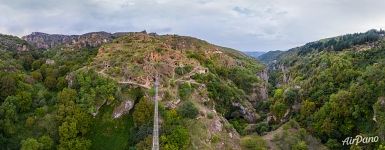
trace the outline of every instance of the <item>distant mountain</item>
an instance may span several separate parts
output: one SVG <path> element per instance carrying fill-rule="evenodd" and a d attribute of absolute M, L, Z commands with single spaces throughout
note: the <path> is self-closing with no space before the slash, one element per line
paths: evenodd
<path fill-rule="evenodd" d="M 286 51 L 275 50 L 277 51 L 270 51 L 261 55 L 257 57 L 257 59 L 266 64 L 268 64 L 273 61 L 277 59 L 279 55 L 283 53 L 284 52 Z"/>
<path fill-rule="evenodd" d="M 50 34 L 39 32 L 34 32 L 31 34 L 22 37 L 22 39 L 39 49 L 44 49 L 53 48 L 59 46 L 70 47 L 74 48 L 95 47 L 101 46 L 103 44 L 111 42 L 114 39 L 124 36 L 128 35 L 132 35 L 140 32 L 124 32 L 110 33 L 102 31 L 100 32 L 92 32 L 80 35 L 68 35 L 54 34 Z M 143 31 L 139 33 L 146 33 L 146 31 Z M 157 34 L 151 33 L 149 34 L 151 35 L 155 35 Z"/>
<path fill-rule="evenodd" d="M 266 53 L 267 52 L 243 52 L 246 54 L 252 57 L 257 58 L 262 55 Z"/>

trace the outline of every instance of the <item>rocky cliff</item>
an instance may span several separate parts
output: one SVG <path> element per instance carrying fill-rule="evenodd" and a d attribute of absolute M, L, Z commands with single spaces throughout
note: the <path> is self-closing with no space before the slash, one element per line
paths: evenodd
<path fill-rule="evenodd" d="M 137 32 L 124 32 L 110 33 L 102 31 L 103 32 L 92 32 L 80 35 L 68 35 L 54 34 L 50 34 L 39 32 L 33 32 L 32 34 L 28 35 L 22 37 L 22 39 L 39 49 L 47 49 L 59 46 L 70 47 L 78 48 L 91 47 L 96 47 L 102 45 L 102 44 L 111 42 L 114 38 L 116 38 L 127 35 L 134 34 Z M 144 33 L 147 31 L 143 31 L 140 33 Z"/>
<path fill-rule="evenodd" d="M 0 49 L 14 51 L 29 51 L 31 48 L 31 46 L 25 41 L 15 36 L 7 35 L 0 34 Z"/>

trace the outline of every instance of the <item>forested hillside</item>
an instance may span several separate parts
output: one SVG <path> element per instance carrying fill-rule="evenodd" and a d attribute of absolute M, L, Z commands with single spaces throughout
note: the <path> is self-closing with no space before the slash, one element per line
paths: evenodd
<path fill-rule="evenodd" d="M 285 51 L 276 51 L 260 56 L 266 65 L 261 64 L 254 58 L 233 49 L 217 46 L 196 38 L 176 35 L 158 35 L 154 33 L 138 32 L 126 32 L 118 33 L 94 32 L 81 35 L 64 35 L 36 33 L 20 38 L 8 35 L 0 35 L 0 149 L 21 149 L 25 150 L 56 149 L 101 149 L 132 150 L 151 149 L 152 141 L 154 106 L 153 99 L 155 95 L 154 82 L 155 75 L 159 77 L 159 116 L 160 120 L 159 136 L 160 148 L 165 150 L 186 149 L 336 149 L 383 149 L 385 144 L 385 48 L 384 31 L 371 30 L 365 33 L 350 34 L 313 42 Z M 347 137 L 355 138 L 356 135 L 379 138 L 378 142 L 342 145 Z"/>
<path fill-rule="evenodd" d="M 152 145 L 153 117 L 153 79 L 157 73 L 160 77 L 160 116 L 161 120 L 160 137 L 161 149 L 240 149 L 240 137 L 246 124 L 256 122 L 258 117 L 254 107 L 257 101 L 261 100 L 261 95 L 267 95 L 258 89 L 265 87 L 264 79 L 256 75 L 263 70 L 263 66 L 251 58 L 237 51 L 227 48 L 216 46 L 195 38 L 172 35 L 159 35 L 142 32 L 121 33 L 111 35 L 104 32 L 96 32 L 78 36 L 55 35 L 35 33 L 25 37 L 26 41 L 16 37 L 1 34 L 0 51 L 0 98 L 1 102 L 0 111 L 0 149 L 138 149 L 150 149 Z M 74 39 L 70 43 L 67 39 Z"/>
<path fill-rule="evenodd" d="M 275 124 L 280 124 L 284 122 L 288 119 L 294 119 L 311 134 L 319 138 L 329 149 L 375 149 L 380 148 L 380 144 L 384 145 L 385 107 L 385 48 L 384 31 L 371 30 L 365 33 L 352 34 L 331 38 L 309 43 L 301 47 L 295 48 L 281 54 L 276 58 L 277 62 L 271 63 L 269 67 L 270 98 L 270 106 L 269 110 L 275 121 Z M 381 139 L 376 143 L 372 143 L 347 146 L 342 145 L 343 141 L 348 137 L 354 137 L 357 135 L 361 135 L 365 137 L 372 137 L 377 136 Z"/>
<path fill-rule="evenodd" d="M 266 64 L 273 63 L 273 61 L 274 61 L 278 58 L 280 54 L 284 53 L 284 51 L 277 50 L 275 51 L 270 51 L 261 55 L 257 57 L 256 58 L 262 62 Z"/>

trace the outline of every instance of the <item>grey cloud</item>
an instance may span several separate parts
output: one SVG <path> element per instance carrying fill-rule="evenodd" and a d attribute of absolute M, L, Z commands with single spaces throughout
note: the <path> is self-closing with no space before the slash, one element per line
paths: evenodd
<path fill-rule="evenodd" d="M 242 8 L 237 6 L 233 8 L 234 11 L 241 14 L 249 16 L 252 15 L 253 11 L 252 13 L 252 10 L 246 8 Z"/>
<path fill-rule="evenodd" d="M 178 34 L 198 37 L 215 44 L 226 46 L 242 50 L 267 50 L 286 49 L 319 39 L 347 33 L 361 32 L 374 28 L 385 28 L 385 9 L 381 8 L 385 5 L 383 0 L 294 0 L 290 1 L 284 0 L 199 0 L 182 1 L 178 0 L 83 0 L 41 0 L 37 1 L 27 0 L 0 0 L 0 33 L 12 34 L 20 36 L 36 31 L 52 33 L 71 34 L 81 34 L 86 32 L 99 31 L 115 32 L 122 31 L 137 31 L 146 30 L 150 32 L 157 32 L 163 34 Z"/>

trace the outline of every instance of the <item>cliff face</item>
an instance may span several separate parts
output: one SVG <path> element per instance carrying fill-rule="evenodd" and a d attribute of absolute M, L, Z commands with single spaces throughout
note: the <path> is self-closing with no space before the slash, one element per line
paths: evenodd
<path fill-rule="evenodd" d="M 38 32 L 33 32 L 32 34 L 28 35 L 22 37 L 22 39 L 39 49 L 47 49 L 59 46 L 72 47 L 76 48 L 93 47 L 97 47 L 110 42 L 115 38 L 136 33 L 137 32 L 119 32 L 115 33 L 101 32 L 92 32 L 80 35 L 68 35 L 54 34 L 50 34 Z M 145 31 L 144 31 L 140 33 L 145 33 Z"/>
<path fill-rule="evenodd" d="M 269 81 L 268 73 L 268 69 L 267 67 L 264 69 L 259 73 L 258 74 L 259 78 L 262 79 L 262 82 L 260 86 L 259 87 L 258 92 L 259 90 L 258 94 L 261 96 L 259 98 L 263 100 L 267 100 L 268 98 L 268 79 Z"/>
<path fill-rule="evenodd" d="M 0 49 L 14 51 L 29 51 L 31 48 L 31 46 L 25 41 L 15 36 L 7 35 L 0 34 Z"/>
<path fill-rule="evenodd" d="M 25 40 L 32 45 L 33 45 L 37 48 L 42 49 L 47 49 L 55 47 L 60 45 L 70 47 L 72 46 L 77 48 L 88 47 L 86 46 L 94 47 L 98 46 L 104 43 L 106 43 L 112 40 L 112 34 L 105 32 L 97 32 L 89 33 L 81 35 L 67 35 L 53 34 L 49 34 L 38 32 L 34 32 L 31 34 L 23 37 L 21 38 Z"/>

